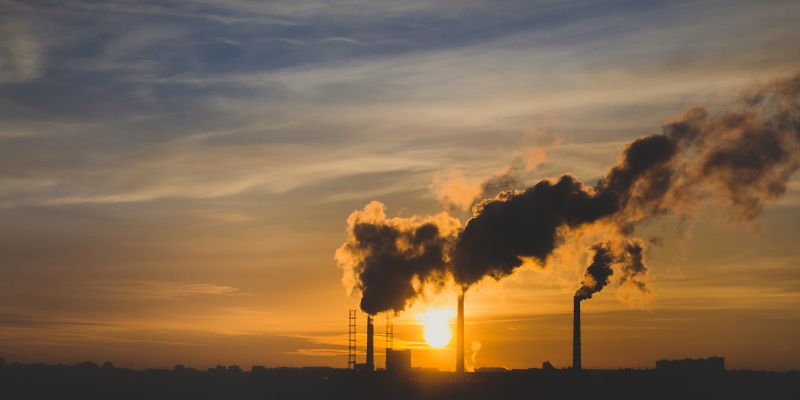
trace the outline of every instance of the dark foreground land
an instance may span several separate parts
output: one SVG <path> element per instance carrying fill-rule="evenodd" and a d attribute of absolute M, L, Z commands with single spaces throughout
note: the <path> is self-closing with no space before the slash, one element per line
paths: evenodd
<path fill-rule="evenodd" d="M 261 369 L 249 372 L 223 368 L 206 371 L 196 371 L 191 369 L 142 371 L 90 365 L 76 366 L 21 365 L 17 364 L 0 368 L 0 399 L 399 399 L 557 399 L 561 398 L 594 399 L 800 399 L 800 372 L 767 372 L 733 371 L 710 373 L 686 372 L 664 372 L 653 370 L 614 370 L 573 372 L 568 370 L 521 370 L 487 373 L 470 373 L 460 377 L 452 373 L 424 371 L 413 371 L 404 375 L 388 374 L 381 371 L 372 374 L 331 368 L 289 368 Z"/>

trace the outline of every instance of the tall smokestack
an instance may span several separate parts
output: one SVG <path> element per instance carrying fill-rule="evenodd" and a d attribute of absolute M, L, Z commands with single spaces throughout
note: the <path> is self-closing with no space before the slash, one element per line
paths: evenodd
<path fill-rule="evenodd" d="M 456 373 L 465 373 L 464 350 L 464 295 L 463 292 L 458 295 L 457 327 L 457 344 Z"/>
<path fill-rule="evenodd" d="M 373 339 L 374 335 L 374 331 L 372 317 L 371 315 L 367 315 L 367 343 L 366 364 L 366 368 L 369 372 L 374 370 L 374 341 Z"/>
<path fill-rule="evenodd" d="M 581 299 L 577 295 L 574 299 L 574 308 L 573 331 L 573 370 L 581 370 L 581 338 L 580 315 L 580 305 Z"/>

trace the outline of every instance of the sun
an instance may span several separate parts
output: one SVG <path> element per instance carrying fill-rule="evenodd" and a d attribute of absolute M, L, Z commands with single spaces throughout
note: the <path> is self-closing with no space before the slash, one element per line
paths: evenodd
<path fill-rule="evenodd" d="M 453 311 L 449 309 L 429 309 L 423 313 L 417 315 L 418 321 L 423 325 L 424 329 L 423 335 L 425 340 L 430 347 L 439 349 L 445 347 L 450 341 L 452 337 L 452 333 L 449 324 L 454 315 Z"/>

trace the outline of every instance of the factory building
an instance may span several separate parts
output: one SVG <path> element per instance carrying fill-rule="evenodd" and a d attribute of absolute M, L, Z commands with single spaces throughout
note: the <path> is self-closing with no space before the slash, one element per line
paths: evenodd
<path fill-rule="evenodd" d="M 386 371 L 392 373 L 405 373 L 411 371 L 411 351 L 407 349 L 406 350 L 386 349 Z"/>

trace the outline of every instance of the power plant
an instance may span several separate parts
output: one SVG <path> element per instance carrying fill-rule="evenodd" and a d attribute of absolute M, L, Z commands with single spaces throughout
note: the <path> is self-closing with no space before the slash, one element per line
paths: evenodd
<path fill-rule="evenodd" d="M 575 370 L 581 370 L 581 334 L 580 307 L 581 299 L 575 295 L 574 299 L 573 322 L 573 363 L 572 368 Z"/>
<path fill-rule="evenodd" d="M 363 371 L 375 371 L 374 352 L 374 327 L 372 315 L 367 314 L 366 335 L 366 361 L 362 364 L 356 363 L 356 318 L 357 310 L 349 310 L 348 368 Z M 385 345 L 386 365 L 386 371 L 405 371 L 410 370 L 410 361 L 411 357 L 410 350 L 399 350 L 393 349 L 393 325 L 391 316 L 387 314 L 386 319 Z M 457 307 L 456 352 L 456 373 L 461 374 L 465 373 L 464 332 L 464 292 L 458 294 Z"/>
<path fill-rule="evenodd" d="M 350 310 L 350 324 L 349 347 L 348 368 L 364 371 L 374 371 L 375 367 L 374 362 L 374 329 L 372 316 L 367 313 L 367 318 L 366 333 L 367 337 L 366 362 L 362 364 L 356 363 L 356 334 L 355 328 L 356 324 L 355 320 L 356 316 L 356 310 Z"/>
<path fill-rule="evenodd" d="M 411 371 L 411 352 L 407 349 L 403 350 L 387 349 L 386 356 L 386 371 L 392 373 L 403 373 Z"/>
<path fill-rule="evenodd" d="M 356 363 L 356 318 L 357 310 L 349 310 L 349 342 L 348 369 L 359 371 L 375 372 L 374 337 L 373 315 L 367 314 L 366 335 L 366 363 Z M 394 374 L 405 374 L 411 372 L 411 349 L 393 349 L 393 323 L 391 315 L 386 313 L 385 344 L 385 371 Z M 714 372 L 725 371 L 725 361 L 723 357 L 716 356 L 703 359 L 664 360 L 658 360 L 656 364 L 656 370 L 671 372 Z M 572 371 L 582 371 L 581 322 L 581 302 L 591 297 L 576 295 L 573 298 L 573 330 Z M 457 299 L 456 356 L 456 366 L 455 373 L 461 375 L 466 374 L 464 346 L 464 293 L 460 292 Z M 496 372 L 509 372 L 507 368 L 483 367 L 474 371 L 479 373 Z M 541 370 L 555 370 L 550 362 L 545 361 Z"/>
<path fill-rule="evenodd" d="M 361 371 L 375 371 L 374 336 L 375 336 L 373 319 L 373 315 L 367 314 L 366 333 L 366 359 L 364 364 L 356 363 L 356 318 L 357 310 L 350 310 L 348 369 L 353 369 Z M 391 317 L 387 312 L 386 316 L 385 341 L 385 367 L 387 371 L 410 371 L 410 349 L 393 350 L 393 325 Z M 573 298 L 573 329 L 572 370 L 577 371 L 582 370 L 581 323 L 581 302 L 592 297 L 584 294 L 579 290 Z M 457 297 L 456 350 L 455 373 L 460 374 L 466 373 L 464 343 L 464 298 L 465 294 L 462 290 Z"/>
<path fill-rule="evenodd" d="M 348 369 L 369 372 L 375 371 L 374 336 L 375 336 L 374 329 L 373 316 L 367 313 L 366 334 L 366 358 L 365 363 L 361 364 L 356 362 L 356 320 L 357 310 L 349 310 L 349 328 L 348 351 Z M 391 318 L 387 313 L 386 320 L 386 330 L 385 334 L 386 346 L 385 352 L 386 356 L 386 369 L 393 371 L 406 371 L 410 370 L 410 361 L 411 357 L 410 350 L 397 350 L 393 349 L 393 326 Z"/>

